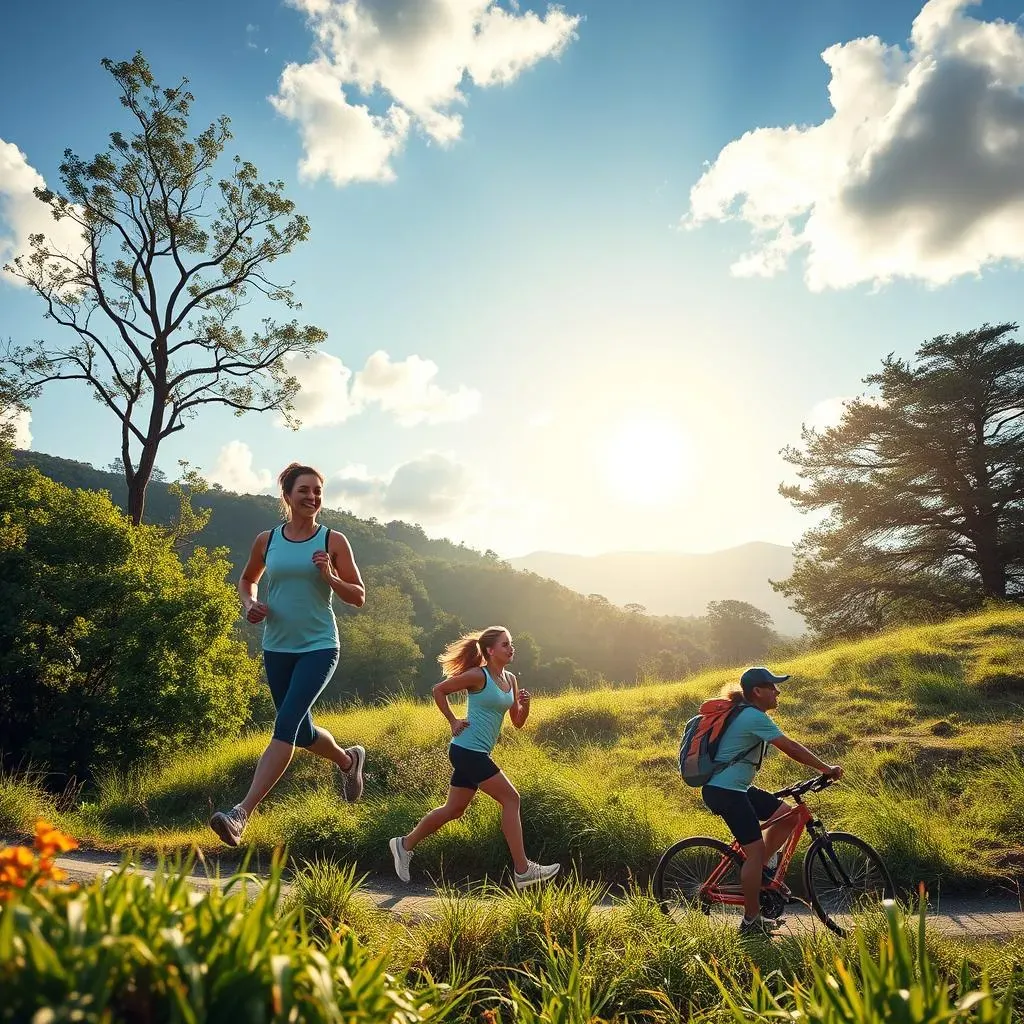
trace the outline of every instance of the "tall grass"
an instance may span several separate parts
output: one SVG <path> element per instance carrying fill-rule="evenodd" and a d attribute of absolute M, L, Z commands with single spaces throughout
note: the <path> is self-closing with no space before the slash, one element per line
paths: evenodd
<path fill-rule="evenodd" d="M 1024 659 L 1024 610 L 1001 609 L 947 623 L 907 629 L 794 657 L 776 667 L 790 674 L 776 717 L 786 732 L 848 769 L 844 783 L 814 799 L 826 823 L 858 832 L 880 849 L 899 883 L 911 892 L 919 881 L 963 888 L 986 887 L 1024 862 L 1024 783 L 1020 778 L 1022 687 L 1006 683 Z M 580 692 L 535 700 L 529 724 L 519 733 L 507 726 L 494 756 L 523 795 L 522 812 L 529 855 L 560 862 L 580 876 L 610 884 L 646 883 L 663 848 L 681 835 L 727 835 L 725 828 L 680 781 L 676 760 L 679 734 L 701 700 L 737 676 L 735 671 L 717 670 L 686 681 Z M 264 865 L 276 848 L 286 844 L 299 861 L 326 857 L 358 865 L 358 872 L 391 872 L 388 838 L 406 833 L 421 815 L 444 800 L 450 769 L 446 755 L 447 727 L 433 707 L 403 699 L 385 705 L 322 713 L 321 720 L 343 743 L 362 742 L 368 751 L 366 796 L 358 806 L 344 804 L 336 768 L 303 752 L 251 821 L 245 840 Z M 80 809 L 57 817 L 85 842 L 111 848 L 170 849 L 195 843 L 206 853 L 228 854 L 204 824 L 213 809 L 234 803 L 245 789 L 267 734 L 257 733 L 185 753 L 149 770 L 106 778 Z M 453 882 L 507 879 L 509 861 L 495 804 L 479 795 L 463 819 L 447 826 L 419 847 L 413 867 L 417 879 Z M 0 778 L 0 813 L 21 822 L 42 796 L 35 788 Z M 805 770 L 777 754 L 767 759 L 757 782 L 769 789 L 801 778 Z"/>
<path fill-rule="evenodd" d="M 439 912 L 421 923 L 407 926 L 366 909 L 352 870 L 323 860 L 303 867 L 287 900 L 282 900 L 281 859 L 275 859 L 265 885 L 239 873 L 206 893 L 188 887 L 188 861 L 143 877 L 125 867 L 78 890 L 47 884 L 17 890 L 0 903 L 0 1021 L 232 1022 L 307 1021 L 395 1024 L 471 1020 L 594 1024 L 799 1020 L 812 1024 L 883 1021 L 1009 1023 L 1022 1008 L 1013 981 L 1024 965 L 1024 944 L 963 949 L 927 931 L 924 917 L 906 920 L 895 905 L 865 921 L 855 937 L 841 940 L 824 931 L 802 938 L 746 940 L 732 928 L 698 914 L 676 921 L 663 914 L 647 893 L 634 887 L 615 909 L 597 912 L 601 887 L 572 881 L 519 893 L 493 889 L 446 893 Z"/>

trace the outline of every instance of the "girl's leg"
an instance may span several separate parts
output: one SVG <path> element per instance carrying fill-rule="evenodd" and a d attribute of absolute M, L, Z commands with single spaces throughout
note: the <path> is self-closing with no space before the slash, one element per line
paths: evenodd
<path fill-rule="evenodd" d="M 480 790 L 497 801 L 501 806 L 501 826 L 512 857 L 515 871 L 520 874 L 526 873 L 528 864 L 525 852 L 520 813 L 520 795 L 502 771 L 480 784 Z"/>
<path fill-rule="evenodd" d="M 286 770 L 294 753 L 294 745 L 272 738 L 259 760 L 249 790 L 240 805 L 248 816 L 270 791 Z"/>
<path fill-rule="evenodd" d="M 407 836 L 402 839 L 403 850 L 411 852 L 417 844 L 440 829 L 445 824 L 460 817 L 465 811 L 475 795 L 475 789 L 463 787 L 450 787 L 446 803 L 428 812 Z"/>

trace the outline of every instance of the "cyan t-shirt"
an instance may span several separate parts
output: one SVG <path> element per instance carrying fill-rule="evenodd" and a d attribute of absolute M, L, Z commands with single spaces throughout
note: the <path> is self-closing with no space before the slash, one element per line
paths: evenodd
<path fill-rule="evenodd" d="M 709 780 L 708 786 L 745 792 L 750 786 L 763 757 L 768 743 L 785 735 L 764 711 L 749 706 L 740 712 L 729 724 L 721 740 L 716 757 L 717 762 L 726 763 L 746 751 L 750 752 L 734 764 L 719 771 Z"/>

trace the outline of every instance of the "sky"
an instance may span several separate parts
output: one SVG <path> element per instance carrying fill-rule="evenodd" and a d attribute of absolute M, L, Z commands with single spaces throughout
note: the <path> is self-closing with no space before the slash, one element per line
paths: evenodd
<path fill-rule="evenodd" d="M 196 132 L 224 113 L 233 123 L 228 148 L 277 180 L 311 223 L 310 237 L 275 268 L 303 304 L 298 316 L 329 334 L 316 356 L 289 366 L 301 384 L 294 432 L 274 412 L 241 416 L 212 407 L 162 445 L 157 463 L 173 478 L 182 459 L 231 491 L 272 493 L 278 471 L 294 459 L 323 470 L 326 504 L 364 516 L 421 523 L 426 532 L 512 557 L 540 549 L 586 554 L 622 550 L 712 551 L 752 541 L 792 544 L 810 524 L 776 490 L 793 475 L 779 451 L 800 441 L 801 425 L 828 426 L 889 352 L 909 358 L 928 337 L 1020 318 L 1024 219 L 1024 6 L 995 0 L 784 0 L 651 0 L 643 4 L 567 0 L 563 6 L 478 0 L 273 0 L 87 5 L 55 0 L 44 19 L 25 4 L 9 5 L 2 16 L 0 140 L 0 264 L 26 250 L 31 232 L 60 232 L 31 191 L 38 184 L 57 189 L 64 150 L 91 157 L 127 122 L 101 58 L 125 60 L 141 49 L 162 85 L 188 77 Z M 119 424 L 77 381 L 52 383 L 16 421 L 20 445 L 103 467 L 120 455 Z M 26 286 L 0 273 L 0 340 L 69 343 Z"/>

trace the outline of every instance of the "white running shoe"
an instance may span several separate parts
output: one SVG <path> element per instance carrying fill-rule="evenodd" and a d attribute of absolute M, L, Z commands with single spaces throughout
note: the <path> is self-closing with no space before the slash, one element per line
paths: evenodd
<path fill-rule="evenodd" d="M 352 759 L 352 763 L 349 769 L 343 773 L 343 794 L 346 802 L 357 802 L 362 795 L 364 787 L 364 777 L 363 772 L 366 756 L 364 747 L 356 745 L 345 749 Z"/>
<path fill-rule="evenodd" d="M 209 821 L 210 827 L 224 843 L 232 847 L 238 846 L 249 815 L 240 805 L 237 805 L 227 812 L 218 811 L 213 814 Z"/>
<path fill-rule="evenodd" d="M 406 849 L 403 843 L 403 837 L 396 837 L 389 840 L 389 846 L 393 856 L 395 870 L 397 875 L 402 882 L 406 883 L 410 882 L 410 868 L 413 852 Z"/>
<path fill-rule="evenodd" d="M 528 887 L 548 880 L 554 877 L 560 870 L 560 864 L 542 865 L 532 861 L 528 861 L 526 871 L 521 873 L 514 870 L 514 885 L 517 890 L 522 890 Z"/>

